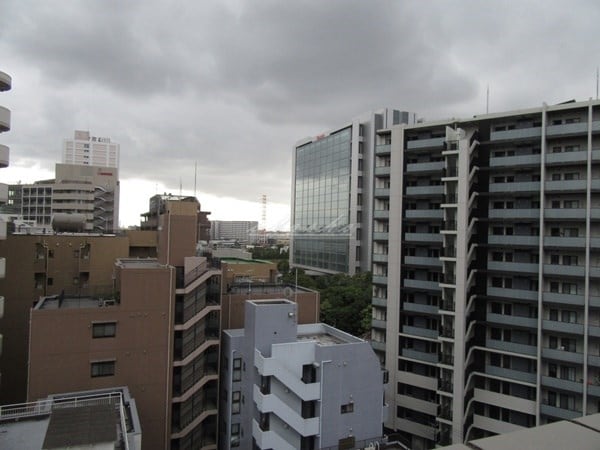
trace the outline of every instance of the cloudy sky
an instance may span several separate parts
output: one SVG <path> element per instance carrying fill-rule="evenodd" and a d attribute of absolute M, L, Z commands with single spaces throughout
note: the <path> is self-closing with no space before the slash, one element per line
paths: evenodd
<path fill-rule="evenodd" d="M 12 110 L 12 130 L 0 136 L 0 142 L 11 146 L 11 167 L 2 171 L 0 180 L 8 183 L 53 177 L 54 163 L 60 161 L 62 141 L 77 129 L 90 130 L 93 135 L 108 137 L 121 144 L 122 225 L 137 224 L 151 194 L 166 192 L 193 194 L 194 164 L 197 160 L 197 194 L 204 209 L 212 211 L 213 220 L 261 220 L 260 195 L 268 196 L 267 220 L 270 229 L 288 229 L 292 148 L 299 138 L 316 135 L 363 112 L 387 105 L 411 111 L 427 119 L 485 113 L 486 87 L 490 86 L 490 112 L 596 97 L 596 69 L 600 62 L 600 1 L 484 1 L 224 0 L 204 1 L 151 0 L 137 1 L 107 0 L 47 1 L 1 0 L 0 5 L 0 69 L 13 77 L 13 90 L 0 96 L 0 103 Z"/>

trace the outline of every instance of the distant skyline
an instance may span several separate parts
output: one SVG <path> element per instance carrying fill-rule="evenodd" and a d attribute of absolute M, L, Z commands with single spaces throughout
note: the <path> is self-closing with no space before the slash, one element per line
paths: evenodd
<path fill-rule="evenodd" d="M 121 145 L 121 219 L 123 226 L 139 224 L 139 214 L 147 209 L 149 196 L 165 192 L 193 195 L 195 161 L 198 165 L 197 197 L 214 220 L 261 220 L 261 194 L 268 195 L 268 229 L 288 229 L 292 149 L 297 139 L 318 134 L 368 110 L 388 106 L 415 112 L 426 120 L 486 113 L 486 89 L 490 88 L 490 113 L 596 96 L 596 69 L 600 62 L 600 47 L 595 44 L 600 14 L 598 1 L 490 1 L 405 2 L 339 0 L 294 2 L 225 0 L 190 3 L 152 0 L 133 3 L 101 1 L 56 2 L 4 0 L 0 17 L 0 69 L 13 77 L 13 89 L 2 96 L 1 104 L 12 110 L 12 130 L 2 135 L 2 143 L 11 146 L 11 167 L 2 171 L 1 182 L 26 182 L 53 177 L 54 163 L 61 161 L 62 140 L 72 136 L 74 129 L 89 130 L 94 136 L 107 136 Z"/>

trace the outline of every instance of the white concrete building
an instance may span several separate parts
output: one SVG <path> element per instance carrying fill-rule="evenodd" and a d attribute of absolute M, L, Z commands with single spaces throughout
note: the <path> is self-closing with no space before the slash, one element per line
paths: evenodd
<path fill-rule="evenodd" d="M 330 448 L 362 448 L 381 439 L 384 416 L 387 411 L 383 402 L 383 389 L 384 377 L 377 358 L 367 342 L 324 324 L 297 325 L 297 305 L 287 299 L 245 301 L 245 329 L 223 331 L 220 370 L 221 397 L 219 407 L 219 448 L 306 450 Z"/>
<path fill-rule="evenodd" d="M 5 132 L 10 130 L 10 121 L 11 117 L 10 110 L 0 105 L 0 133 Z M 9 163 L 9 147 L 5 145 L 0 144 L 0 168 L 8 167 Z M 0 92 L 11 90 L 12 81 L 11 77 L 5 73 L 0 71 Z M 0 205 L 5 205 L 8 201 L 8 185 L 4 183 L 0 183 Z M 0 240 L 6 239 L 7 231 L 7 223 L 4 219 L 0 219 Z M 0 278 L 5 278 L 6 262 L 6 257 L 0 257 Z M 0 295 L 0 318 L 3 318 L 4 306 L 4 296 Z M 0 355 L 2 350 L 2 336 L 0 333 Z"/>
<path fill-rule="evenodd" d="M 120 146 L 118 143 L 111 142 L 111 138 L 91 136 L 89 131 L 85 131 L 75 130 L 73 139 L 65 139 L 63 146 L 63 155 L 62 162 L 66 164 L 87 165 L 110 167 L 115 168 L 119 168 Z"/>

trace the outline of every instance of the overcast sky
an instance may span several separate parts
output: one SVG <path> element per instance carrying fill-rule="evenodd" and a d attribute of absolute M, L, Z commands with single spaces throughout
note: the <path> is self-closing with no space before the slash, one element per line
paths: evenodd
<path fill-rule="evenodd" d="M 13 90 L 0 96 L 0 103 L 12 110 L 12 130 L 0 136 L 0 141 L 11 147 L 11 167 L 0 172 L 2 182 L 26 182 L 53 177 L 54 163 L 60 161 L 62 141 L 77 129 L 90 130 L 93 135 L 109 137 L 121 145 L 120 175 L 122 182 L 121 221 L 123 225 L 137 224 L 151 194 L 167 192 L 193 194 L 194 164 L 197 160 L 197 193 L 203 208 L 211 211 L 213 220 L 261 220 L 260 196 L 268 196 L 268 228 L 288 229 L 292 144 L 305 136 L 313 136 L 369 110 L 387 106 L 412 111 L 427 119 L 470 116 L 486 112 L 486 87 L 490 86 L 490 112 L 538 106 L 572 99 L 583 100 L 596 96 L 596 68 L 600 63 L 600 3 L 596 1 L 381 1 L 223 0 L 207 1 L 146 0 L 48 1 L 1 0 L 0 5 L 0 69 L 13 77 Z"/>

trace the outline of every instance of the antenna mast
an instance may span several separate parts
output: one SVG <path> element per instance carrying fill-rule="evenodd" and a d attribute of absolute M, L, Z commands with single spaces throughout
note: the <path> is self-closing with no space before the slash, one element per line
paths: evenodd
<path fill-rule="evenodd" d="M 489 83 L 487 86 L 486 103 L 486 114 L 489 114 Z"/>
<path fill-rule="evenodd" d="M 267 195 L 263 193 L 261 197 L 262 209 L 261 219 L 262 223 L 262 233 L 261 231 L 262 236 L 261 236 L 263 245 L 264 243 L 265 245 L 267 241 L 266 234 L 266 229 L 267 223 L 266 225 L 267 213 Z"/>

